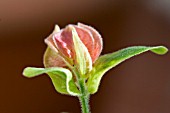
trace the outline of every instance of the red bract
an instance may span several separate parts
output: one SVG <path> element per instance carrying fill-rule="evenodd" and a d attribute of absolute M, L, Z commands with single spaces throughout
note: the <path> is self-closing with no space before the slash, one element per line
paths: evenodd
<path fill-rule="evenodd" d="M 102 50 L 102 46 L 103 47 L 101 35 L 93 28 L 89 26 L 79 23 L 77 24 L 79 25 L 69 25 L 67 26 L 63 29 L 56 31 L 53 32 L 45 41 L 52 51 L 57 52 L 58 54 L 58 55 L 52 58 L 52 56 L 49 58 L 47 59 L 49 60 L 48 63 L 52 63 L 52 62 L 56 65 L 51 64 L 51 66 L 56 66 L 60 67 L 63 66 L 63 62 L 59 61 L 62 59 L 58 57 L 62 57 L 67 60 L 68 59 L 72 59 L 74 62 L 75 57 L 75 53 L 73 40 L 72 35 L 72 31 L 71 27 L 74 27 L 80 39 L 83 43 L 87 49 L 91 57 L 92 63 L 94 63 L 99 56 Z"/>

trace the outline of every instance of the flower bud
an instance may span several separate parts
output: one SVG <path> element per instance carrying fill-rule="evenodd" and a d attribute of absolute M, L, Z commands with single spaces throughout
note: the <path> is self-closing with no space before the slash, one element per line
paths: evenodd
<path fill-rule="evenodd" d="M 59 27 L 55 27 L 58 29 L 54 31 L 50 36 L 45 39 L 45 43 L 49 46 L 49 50 L 47 50 L 44 59 L 44 63 L 46 67 L 61 67 L 68 66 L 67 64 L 71 65 L 71 66 L 75 65 L 77 61 L 76 62 L 77 54 L 75 48 L 76 45 L 74 39 L 73 41 L 73 36 L 76 36 L 72 33 L 74 33 L 78 35 L 76 40 L 80 40 L 79 43 L 81 43 L 80 48 L 77 49 L 79 49 L 80 53 L 85 54 L 84 57 L 85 57 L 87 58 L 83 58 L 88 62 L 92 62 L 91 64 L 89 63 L 87 64 L 91 65 L 94 63 L 99 56 L 102 50 L 102 45 L 103 47 L 101 35 L 93 28 L 89 26 L 79 23 L 77 24 L 79 25 L 69 25 L 67 26 L 63 29 L 59 30 Z M 85 56 L 87 56 L 89 53 L 90 58 Z M 72 29 L 75 29 L 75 32 L 73 32 L 74 30 Z M 82 50 L 81 48 L 82 46 L 83 48 Z M 87 51 L 85 50 L 84 49 L 87 49 Z M 82 52 L 83 51 L 85 52 Z"/>

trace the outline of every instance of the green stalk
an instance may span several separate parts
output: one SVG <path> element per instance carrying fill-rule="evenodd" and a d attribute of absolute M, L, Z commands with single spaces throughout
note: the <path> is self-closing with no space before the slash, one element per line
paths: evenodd
<path fill-rule="evenodd" d="M 85 78 L 81 77 L 83 76 L 81 75 L 80 74 L 77 70 L 76 68 L 72 68 L 72 70 L 75 75 L 78 82 L 79 87 L 81 94 L 79 97 L 78 96 L 81 106 L 82 113 L 92 113 L 90 112 L 89 99 L 90 96 L 87 90 L 87 87 L 85 83 Z"/>
<path fill-rule="evenodd" d="M 82 95 L 80 96 L 79 97 L 80 102 L 81 106 L 82 113 L 90 113 L 89 99 L 90 95 L 88 93 L 85 85 L 85 81 L 83 80 L 81 81 L 79 81 L 80 89 Z"/>

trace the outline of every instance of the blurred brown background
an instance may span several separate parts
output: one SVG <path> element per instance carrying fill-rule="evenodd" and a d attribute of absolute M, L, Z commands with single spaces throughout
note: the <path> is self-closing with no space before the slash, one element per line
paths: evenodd
<path fill-rule="evenodd" d="M 163 45 L 170 47 L 170 0 L 1 0 L 0 3 L 0 82 L 0 113 L 58 113 L 63 112 L 76 113 L 80 113 L 80 109 L 78 101 L 76 98 L 63 95 L 56 93 L 48 77 L 44 75 L 31 79 L 24 78 L 22 75 L 22 70 L 27 66 L 43 67 L 42 62 L 43 53 L 45 50 L 46 46 L 43 41 L 53 30 L 54 25 L 58 24 L 62 27 L 70 23 L 75 24 L 79 22 L 85 23 L 94 26 L 102 34 L 104 42 L 104 49 L 102 53 L 103 54 L 117 50 L 132 45 Z M 92 113 L 170 113 L 170 65 L 170 55 L 169 53 L 164 56 L 159 56 L 148 52 L 127 61 L 108 72 L 102 80 L 98 93 L 91 96 L 91 101 L 90 101 Z"/>

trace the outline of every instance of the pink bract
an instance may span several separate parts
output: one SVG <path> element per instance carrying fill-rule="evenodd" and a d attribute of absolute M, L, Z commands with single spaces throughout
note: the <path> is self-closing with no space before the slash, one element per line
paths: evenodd
<path fill-rule="evenodd" d="M 56 32 L 53 32 L 50 36 L 45 39 L 45 41 L 52 51 L 57 52 L 61 57 L 69 59 L 75 59 L 75 53 L 73 41 L 72 35 L 72 31 L 71 27 L 73 27 L 75 28 L 78 35 L 80 39 L 83 43 L 87 49 L 91 57 L 93 63 L 94 63 L 101 53 L 103 46 L 103 44 L 101 36 L 95 29 L 90 26 L 84 25 L 86 24 L 78 23 L 78 25 L 69 25 L 65 27 L 66 28 L 60 30 Z M 46 60 L 51 60 L 47 62 L 51 63 L 54 62 L 55 66 L 59 67 L 63 67 L 63 62 L 61 63 L 60 64 L 58 60 L 54 60 L 59 56 L 54 57 L 56 58 L 54 59 L 53 60 L 54 56 L 52 57 L 48 56 L 50 57 Z M 60 57 L 59 59 L 61 59 Z M 54 66 L 53 64 L 52 66 Z M 59 63 L 56 63 L 57 62 Z"/>

